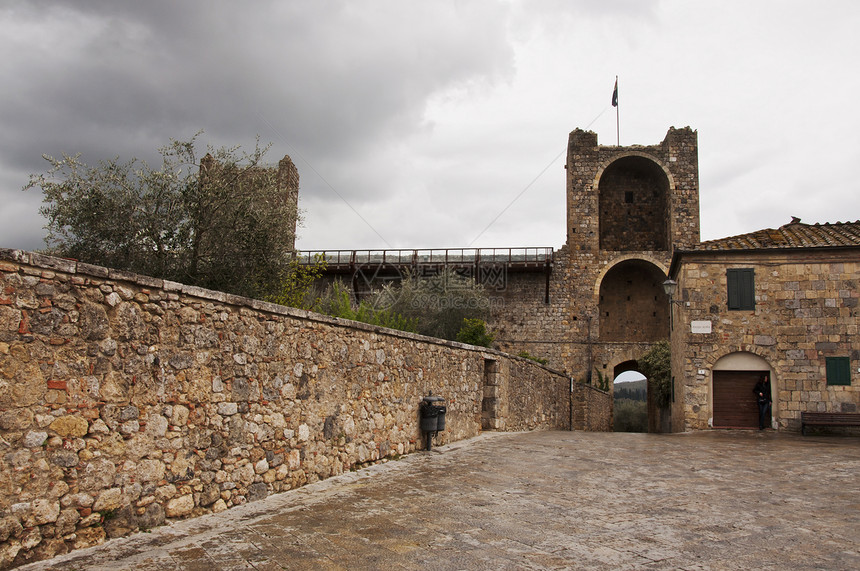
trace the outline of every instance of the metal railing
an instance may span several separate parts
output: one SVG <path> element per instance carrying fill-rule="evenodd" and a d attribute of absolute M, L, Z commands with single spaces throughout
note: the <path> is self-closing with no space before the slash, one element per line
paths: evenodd
<path fill-rule="evenodd" d="M 503 263 L 510 266 L 537 267 L 551 265 L 553 257 L 553 247 L 523 247 L 521 248 L 469 248 L 423 249 L 359 250 L 316 250 L 295 252 L 300 264 L 315 264 L 319 260 L 324 260 L 328 268 L 335 269 L 373 265 L 411 266 L 428 265 L 470 265 L 484 263 Z"/>

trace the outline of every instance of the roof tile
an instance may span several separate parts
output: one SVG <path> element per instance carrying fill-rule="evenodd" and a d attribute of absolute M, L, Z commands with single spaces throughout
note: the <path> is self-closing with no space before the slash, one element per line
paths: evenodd
<path fill-rule="evenodd" d="M 797 218 L 793 218 L 791 222 L 776 229 L 766 229 L 746 234 L 702 242 L 693 249 L 698 250 L 741 250 L 791 248 L 808 248 L 850 246 L 860 246 L 860 220 L 852 222 L 842 222 L 818 224 L 804 224 Z"/>

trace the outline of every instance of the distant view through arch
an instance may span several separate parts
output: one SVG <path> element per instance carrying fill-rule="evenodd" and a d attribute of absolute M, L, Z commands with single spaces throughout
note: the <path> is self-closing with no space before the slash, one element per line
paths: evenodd
<path fill-rule="evenodd" d="M 613 431 L 618 432 L 648 432 L 647 381 L 646 377 L 636 370 L 636 361 L 629 361 L 619 365 L 615 369 L 615 378 L 613 384 L 614 405 L 613 412 Z"/>

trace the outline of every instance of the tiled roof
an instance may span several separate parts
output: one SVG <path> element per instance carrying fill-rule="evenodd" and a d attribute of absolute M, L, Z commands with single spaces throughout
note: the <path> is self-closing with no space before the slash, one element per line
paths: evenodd
<path fill-rule="evenodd" d="M 838 247 L 860 247 L 860 221 L 817 224 L 807 224 L 801 223 L 800 219 L 793 217 L 791 222 L 776 229 L 766 229 L 746 234 L 703 242 L 692 249 L 696 251 L 707 250 L 739 250 Z"/>

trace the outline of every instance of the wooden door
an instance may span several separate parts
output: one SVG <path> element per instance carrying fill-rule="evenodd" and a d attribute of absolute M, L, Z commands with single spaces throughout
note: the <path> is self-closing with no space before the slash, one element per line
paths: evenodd
<path fill-rule="evenodd" d="M 758 429 L 758 408 L 753 389 L 756 383 L 762 377 L 763 371 L 713 371 L 713 427 L 718 428 L 741 428 Z"/>

